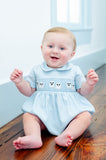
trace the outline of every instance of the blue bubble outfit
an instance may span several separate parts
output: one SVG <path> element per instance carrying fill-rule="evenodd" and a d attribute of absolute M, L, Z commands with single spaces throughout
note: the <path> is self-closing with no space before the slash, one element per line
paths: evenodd
<path fill-rule="evenodd" d="M 81 88 L 81 84 L 86 80 L 84 76 L 79 67 L 69 62 L 64 66 L 56 69 L 48 67 L 44 61 L 41 65 L 34 66 L 29 74 L 26 78 L 26 79 L 29 83 L 32 88 L 36 88 L 37 91 L 34 92 L 32 96 L 27 99 L 22 108 L 24 112 L 28 112 L 33 114 L 39 117 L 40 119 L 44 124 L 47 128 L 50 133 L 54 135 L 60 135 L 67 126 L 71 120 L 76 117 L 79 113 L 86 111 L 87 111 L 92 114 L 96 111 L 95 110 L 92 104 L 84 97 L 77 92 L 77 89 Z"/>

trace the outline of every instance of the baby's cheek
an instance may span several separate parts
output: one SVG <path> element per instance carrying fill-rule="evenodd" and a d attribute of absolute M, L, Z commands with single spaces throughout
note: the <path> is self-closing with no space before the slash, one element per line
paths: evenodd
<path fill-rule="evenodd" d="M 68 62 L 69 58 L 69 56 L 63 56 L 62 59 L 63 63 L 64 63 Z"/>

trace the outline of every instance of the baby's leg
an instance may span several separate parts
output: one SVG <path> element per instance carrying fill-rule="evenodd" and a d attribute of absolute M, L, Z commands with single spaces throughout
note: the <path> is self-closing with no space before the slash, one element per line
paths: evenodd
<path fill-rule="evenodd" d="M 56 145 L 57 144 L 61 146 L 68 147 L 70 144 L 71 146 L 72 140 L 73 140 L 77 138 L 81 135 L 82 135 L 85 130 L 87 129 L 91 122 L 91 114 L 88 112 L 83 112 L 81 113 L 74 118 L 69 124 L 67 128 L 64 130 L 62 134 L 55 138 Z"/>
<path fill-rule="evenodd" d="M 41 133 L 41 126 L 43 126 L 41 122 L 38 117 L 33 115 L 29 113 L 25 113 L 23 116 L 23 121 L 25 136 L 21 137 L 20 137 L 17 139 L 13 141 L 13 145 L 14 145 L 16 149 L 36 148 L 40 148 L 42 146 Z"/>

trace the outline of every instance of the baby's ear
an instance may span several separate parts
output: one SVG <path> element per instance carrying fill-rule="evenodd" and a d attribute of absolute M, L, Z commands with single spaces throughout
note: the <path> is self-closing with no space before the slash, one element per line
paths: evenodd
<path fill-rule="evenodd" d="M 41 44 L 41 52 L 43 48 L 43 47 Z"/>
<path fill-rule="evenodd" d="M 70 59 L 75 55 L 75 51 L 73 51 L 70 56 Z"/>

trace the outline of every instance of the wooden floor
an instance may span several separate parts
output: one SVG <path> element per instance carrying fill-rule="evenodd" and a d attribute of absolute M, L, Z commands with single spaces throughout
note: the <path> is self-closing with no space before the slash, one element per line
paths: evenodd
<path fill-rule="evenodd" d="M 85 133 L 79 138 L 73 142 L 72 146 L 65 148 L 57 146 L 54 141 L 54 136 L 51 135 L 47 132 L 43 132 L 42 135 L 44 144 L 42 148 L 33 150 L 32 149 L 28 150 L 22 150 L 16 151 L 12 145 L 12 141 L 18 137 L 23 135 L 22 118 L 22 116 L 17 117 L 17 118 L 5 126 L 0 129 L 0 160 L 67 160 L 106 160 L 106 65 L 103 66 L 96 71 L 99 75 L 99 79 L 100 79 L 92 93 L 86 98 L 95 106 L 96 112 L 93 116 L 92 123 Z"/>

